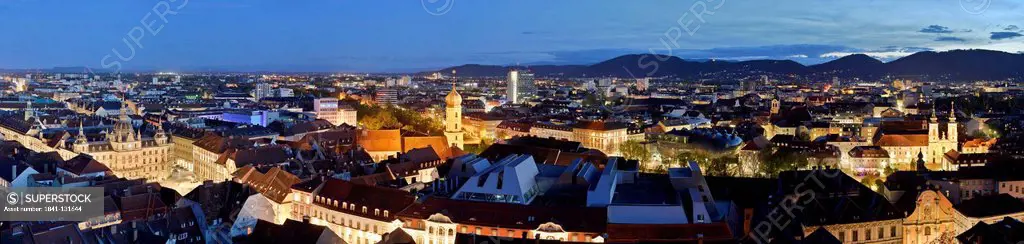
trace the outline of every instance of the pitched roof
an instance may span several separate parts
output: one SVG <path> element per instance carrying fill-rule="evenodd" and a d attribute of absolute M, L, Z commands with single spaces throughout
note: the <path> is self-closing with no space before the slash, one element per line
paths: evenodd
<path fill-rule="evenodd" d="M 1008 194 L 1002 193 L 1004 194 L 985 196 L 979 196 L 962 202 L 953 207 L 966 216 L 971 217 L 987 217 L 1024 212 L 1024 202 Z"/>
<path fill-rule="evenodd" d="M 442 136 L 435 136 L 415 137 L 409 136 L 411 137 L 404 137 L 403 140 L 404 140 L 403 151 L 409 152 L 410 151 L 417 148 L 424 148 L 429 147 L 434 150 L 437 156 L 444 159 L 451 158 L 452 152 L 446 137 Z"/>
<path fill-rule="evenodd" d="M 314 200 L 313 204 L 337 211 L 383 221 L 392 221 L 398 217 L 395 214 L 403 210 L 415 201 L 415 197 L 411 193 L 401 190 L 390 188 L 359 184 L 337 179 L 329 178 L 313 193 L 314 199 L 319 196 L 333 202 L 320 201 Z M 375 213 L 374 209 L 379 209 L 391 213 L 385 217 L 382 213 L 379 215 Z M 355 209 L 343 209 L 344 203 L 351 205 L 355 205 Z M 362 211 L 363 206 L 367 208 L 367 213 Z M 337 201 L 338 205 L 334 205 L 333 201 Z"/>
<path fill-rule="evenodd" d="M 295 124 L 284 131 L 283 135 L 287 136 L 306 133 L 334 128 L 334 125 L 328 121 L 320 119 L 317 120 Z"/>
<path fill-rule="evenodd" d="M 626 124 L 617 122 L 595 121 L 581 121 L 573 125 L 574 128 L 578 128 L 583 129 L 605 131 L 612 130 L 625 129 L 629 127 Z"/>
<path fill-rule="evenodd" d="M 23 172 L 31 167 L 28 165 L 12 158 L 5 158 L 0 158 L 0 178 L 1 178 L 8 182 L 12 182 L 16 176 L 21 175 Z"/>
<path fill-rule="evenodd" d="M 212 133 L 207 133 L 192 144 L 198 147 L 214 153 L 219 154 L 224 152 L 231 148 L 247 147 L 252 145 L 252 142 L 244 138 L 238 137 L 224 137 Z"/>
<path fill-rule="evenodd" d="M 301 181 L 298 177 L 280 169 L 280 167 L 271 167 L 266 174 L 261 173 L 250 166 L 244 166 L 235 173 L 244 171 L 249 172 L 237 180 L 243 183 L 249 185 L 269 199 L 278 203 L 282 203 L 291 191 L 291 186 Z"/>
<path fill-rule="evenodd" d="M 1019 243 L 1024 242 L 1024 223 L 1010 217 L 1006 217 L 1002 220 L 993 224 L 989 224 L 980 221 L 973 227 L 956 237 L 962 243 Z"/>
<path fill-rule="evenodd" d="M 928 134 L 883 134 L 875 143 L 875 145 L 885 147 L 917 147 L 928 146 Z"/>
<path fill-rule="evenodd" d="M 84 154 L 80 154 L 73 158 L 61 163 L 59 163 L 57 167 L 64 170 L 74 174 L 79 175 L 102 172 L 110 172 L 111 170 L 105 165 L 97 161 L 91 157 Z"/>
<path fill-rule="evenodd" d="M 415 204 L 398 214 L 403 217 L 421 219 L 427 219 L 432 215 L 440 213 L 448 217 L 454 222 L 466 225 L 487 226 L 522 229 L 536 229 L 543 223 L 552 222 L 560 225 L 565 231 L 603 233 L 607 224 L 607 212 L 604 208 L 582 207 L 555 207 L 470 201 L 461 201 L 436 197 L 430 197 L 422 203 Z"/>
<path fill-rule="evenodd" d="M 363 130 L 357 137 L 357 144 L 364 148 L 367 152 L 382 151 L 402 151 L 402 138 L 400 130 Z"/>
<path fill-rule="evenodd" d="M 247 149 L 241 149 L 234 151 L 230 156 L 234 161 L 237 167 L 241 167 L 252 164 L 256 165 L 275 164 L 284 162 L 288 160 L 290 156 L 283 146 L 266 146 Z"/>
<path fill-rule="evenodd" d="M 301 222 L 288 219 L 281 225 L 277 225 L 273 223 L 262 220 L 258 220 L 253 230 L 251 235 L 241 238 L 245 240 L 241 243 L 318 243 L 324 233 L 333 233 L 331 230 L 323 226 L 311 224 L 307 222 Z"/>

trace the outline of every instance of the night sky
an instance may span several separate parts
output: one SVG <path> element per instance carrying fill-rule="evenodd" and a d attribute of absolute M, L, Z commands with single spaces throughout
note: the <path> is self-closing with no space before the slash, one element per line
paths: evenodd
<path fill-rule="evenodd" d="M 786 1 L 736 0 L 717 1 L 655 0 L 648 1 L 458 0 L 440 0 L 189 0 L 108 0 L 86 1 L 50 0 L 0 0 L 0 68 L 48 68 L 56 66 L 85 66 L 99 68 L 117 61 L 124 70 L 182 71 L 205 69 L 227 70 L 407 72 L 469 63 L 490 64 L 588 64 L 624 54 L 653 52 L 695 59 L 790 59 L 807 64 L 819 63 L 851 53 L 863 52 L 887 61 L 919 51 L 976 48 L 1017 52 L 1024 51 L 1024 1 L 998 0 L 929 0 L 873 1 L 855 0 L 833 1 L 808 0 Z M 132 53 L 125 41 L 136 47 L 134 57 L 122 62 L 113 49 L 126 56 Z M 138 47 L 128 36 L 134 28 L 142 31 Z M 707 9 L 700 22 L 690 9 Z M 692 35 L 682 30 L 678 20 L 689 24 Z M 177 11 L 166 15 L 166 24 L 155 12 Z M 665 35 L 672 37 L 680 34 L 677 43 Z M 142 22 L 152 23 L 149 32 Z"/>

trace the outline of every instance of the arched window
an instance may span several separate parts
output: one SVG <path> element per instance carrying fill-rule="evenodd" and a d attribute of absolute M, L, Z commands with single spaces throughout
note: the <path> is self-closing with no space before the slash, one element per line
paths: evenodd
<path fill-rule="evenodd" d="M 365 206 L 363 206 L 362 209 L 362 213 L 364 213 L 364 214 L 368 212 L 368 208 Z"/>
<path fill-rule="evenodd" d="M 383 213 L 384 215 L 382 216 L 387 217 L 389 216 L 389 212 L 388 210 L 384 210 Z"/>

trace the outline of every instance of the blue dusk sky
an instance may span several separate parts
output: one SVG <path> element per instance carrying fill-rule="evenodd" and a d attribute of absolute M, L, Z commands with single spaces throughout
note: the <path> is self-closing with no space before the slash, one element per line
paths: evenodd
<path fill-rule="evenodd" d="M 769 1 L 755 0 L 655 0 L 633 1 L 592 0 L 251 0 L 110 0 L 88 1 L 50 0 L 0 0 L 0 68 L 48 68 L 57 66 L 120 67 L 124 70 L 180 71 L 184 70 L 409 72 L 463 64 L 589 64 L 624 54 L 653 52 L 693 59 L 790 59 L 807 64 L 819 63 L 853 53 L 865 53 L 886 61 L 924 50 L 987 49 L 1015 52 L 1024 51 L 1024 1 L 1018 0 L 790 0 Z"/>

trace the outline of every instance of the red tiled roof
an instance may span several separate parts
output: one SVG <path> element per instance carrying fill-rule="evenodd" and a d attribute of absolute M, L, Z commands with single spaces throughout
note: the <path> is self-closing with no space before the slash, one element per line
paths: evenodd
<path fill-rule="evenodd" d="M 965 142 L 963 146 L 963 147 L 967 148 L 968 147 L 990 147 L 995 144 L 999 140 L 995 138 L 988 140 L 983 140 L 979 138 L 977 138 Z"/>
<path fill-rule="evenodd" d="M 407 137 L 403 138 L 404 142 L 403 151 L 408 152 L 414 149 L 419 148 L 431 147 L 440 158 L 445 159 L 450 158 L 452 155 L 451 149 L 448 142 L 446 137 L 442 136 L 428 136 L 426 137 Z"/>
<path fill-rule="evenodd" d="M 364 148 L 365 150 L 370 152 L 377 151 L 402 151 L 402 139 L 400 130 L 363 130 L 357 137 L 357 144 Z"/>
<path fill-rule="evenodd" d="M 338 211 L 378 220 L 385 221 L 392 221 L 397 218 L 396 214 L 406 208 L 415 201 L 415 197 L 411 193 L 397 189 L 358 184 L 347 181 L 329 178 L 313 193 L 314 199 L 313 203 L 319 206 Z M 322 197 L 332 201 L 330 204 L 317 201 L 315 197 Z M 379 209 L 390 213 L 387 217 L 383 216 L 383 212 L 379 215 L 375 214 L 375 209 Z M 350 205 L 355 204 L 354 210 L 346 209 L 342 209 L 344 202 Z M 368 209 L 365 213 L 361 210 L 364 206 Z M 338 203 L 337 208 L 332 202 L 336 200 Z"/>
<path fill-rule="evenodd" d="M 57 167 L 76 175 L 80 175 L 92 173 L 105 172 L 110 172 L 111 170 L 105 165 L 84 154 L 80 154 L 80 155 L 59 164 Z"/>
<path fill-rule="evenodd" d="M 282 203 L 291 191 L 291 186 L 300 182 L 299 178 L 277 167 L 273 167 L 265 174 L 261 173 L 250 166 L 246 166 L 235 172 L 236 177 L 242 175 L 239 181 L 252 187 L 269 199 L 278 203 Z"/>
<path fill-rule="evenodd" d="M 928 146 L 928 134 L 886 134 L 881 136 L 875 145 L 885 147 L 900 147 L 913 146 L 917 147 L 924 146 Z"/>
<path fill-rule="evenodd" d="M 193 145 L 212 152 L 217 154 L 222 153 L 232 148 L 245 147 L 250 146 L 253 144 L 245 138 L 237 137 L 223 137 L 212 133 L 208 133 L 202 137 L 194 142 Z"/>
<path fill-rule="evenodd" d="M 143 193 L 145 194 L 140 194 L 122 197 L 120 199 L 120 205 L 122 221 L 127 222 L 147 219 L 157 214 L 167 212 L 167 206 L 161 201 L 159 193 Z"/>

